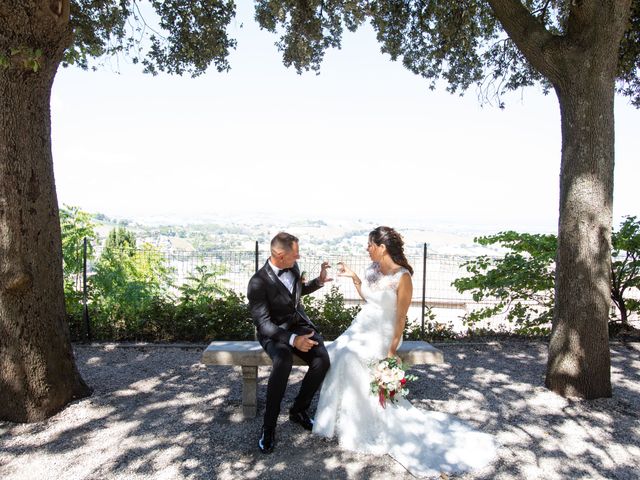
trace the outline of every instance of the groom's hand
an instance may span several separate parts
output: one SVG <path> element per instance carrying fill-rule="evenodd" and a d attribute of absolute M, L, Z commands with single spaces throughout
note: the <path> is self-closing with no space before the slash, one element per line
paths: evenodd
<path fill-rule="evenodd" d="M 297 335 L 294 340 L 294 347 L 300 351 L 305 352 L 309 351 L 312 347 L 318 344 L 318 342 L 310 339 L 310 337 L 314 335 L 314 332 L 310 332 L 310 333 L 302 335 Z"/>
<path fill-rule="evenodd" d="M 318 278 L 318 281 L 322 284 L 333 280 L 333 279 L 329 277 L 328 270 L 331 267 L 329 263 L 329 262 L 324 261 L 321 265 L 321 269 L 320 274 Z"/>

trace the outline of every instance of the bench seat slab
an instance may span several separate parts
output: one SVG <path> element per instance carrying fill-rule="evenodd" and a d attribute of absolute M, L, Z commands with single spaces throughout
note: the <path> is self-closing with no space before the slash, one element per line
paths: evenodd
<path fill-rule="evenodd" d="M 213 341 L 204 351 L 201 358 L 201 363 L 208 365 L 228 365 L 241 367 L 243 380 L 242 397 L 243 414 L 245 418 L 254 418 L 257 413 L 257 382 L 258 366 L 271 366 L 271 360 L 257 341 Z M 398 350 L 398 354 L 406 365 L 438 364 L 443 362 L 443 352 L 425 341 L 404 341 Z M 294 365 L 306 365 L 301 359 L 294 355 Z M 332 342 L 324 342 L 328 346 Z"/>

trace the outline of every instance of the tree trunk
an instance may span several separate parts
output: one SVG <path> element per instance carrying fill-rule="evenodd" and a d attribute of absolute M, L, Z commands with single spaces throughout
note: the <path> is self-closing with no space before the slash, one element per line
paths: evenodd
<path fill-rule="evenodd" d="M 612 300 L 617 308 L 620 315 L 622 325 L 624 330 L 629 329 L 628 318 L 628 312 L 626 307 L 626 303 L 624 297 L 624 292 L 619 289 L 620 288 L 615 288 L 612 292 Z M 612 275 L 616 275 L 612 273 Z"/>
<path fill-rule="evenodd" d="M 631 0 L 585 0 L 569 2 L 565 35 L 552 34 L 519 0 L 487 0 L 508 34 L 531 64 L 553 84 L 560 103 L 562 130 L 562 150 L 560 184 L 560 206 L 555 288 L 555 305 L 545 386 L 561 395 L 594 398 L 611 396 L 610 359 L 608 336 L 608 312 L 610 305 L 611 246 L 614 152 L 614 91 L 620 42 L 627 27 L 631 9 Z"/>
<path fill-rule="evenodd" d="M 611 299 L 611 237 L 614 159 L 614 83 L 612 75 L 597 75 L 585 69 L 565 87 L 556 86 L 561 112 L 562 134 L 562 151 L 560 185 L 560 206 L 555 291 L 555 306 L 546 377 L 546 387 L 564 396 L 577 396 L 589 399 L 611 396 L 610 361 L 608 334 L 608 317 Z"/>
<path fill-rule="evenodd" d="M 628 314 L 625 301 L 624 302 L 624 298 L 623 297 L 619 307 L 619 311 L 621 316 L 621 323 L 624 331 L 628 331 L 631 330 L 628 320 Z"/>
<path fill-rule="evenodd" d="M 18 422 L 28 422 L 42 420 L 62 409 L 69 401 L 88 395 L 90 391 L 77 371 L 69 338 L 64 302 L 61 249 L 61 238 L 51 148 L 50 94 L 54 77 L 63 53 L 71 38 L 69 27 L 69 2 L 44 0 L 36 1 L 21 0 L 0 6 L 0 52 L 10 63 L 0 68 L 0 419 Z"/>

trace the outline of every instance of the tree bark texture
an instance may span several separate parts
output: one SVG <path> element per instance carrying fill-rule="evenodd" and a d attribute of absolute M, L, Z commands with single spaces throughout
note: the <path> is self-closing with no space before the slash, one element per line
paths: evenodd
<path fill-rule="evenodd" d="M 611 245 L 614 157 L 614 109 L 615 79 L 619 46 L 630 15 L 631 0 L 583 0 L 571 2 L 565 35 L 556 35 L 544 29 L 541 23 L 528 12 L 519 0 L 487 0 L 509 35 L 533 66 L 554 85 L 560 105 L 562 137 L 558 247 L 556 259 L 555 304 L 545 386 L 564 396 L 577 396 L 590 399 L 611 396 L 608 318 L 610 305 Z"/>
<path fill-rule="evenodd" d="M 71 39 L 68 1 L 46 0 L 30 1 L 3 1 L 0 7 L 0 52 L 10 59 L 9 66 L 0 66 L 0 419 L 18 422 L 28 422 L 42 420 L 57 412 L 73 399 L 88 395 L 90 391 L 77 371 L 69 338 L 64 301 L 61 249 L 61 237 L 51 147 L 50 93 L 54 77 L 63 54 Z"/>
<path fill-rule="evenodd" d="M 561 76 L 553 82 L 560 104 L 562 137 L 558 239 L 556 263 L 555 306 L 546 377 L 546 387 L 564 396 L 577 396 L 589 399 L 612 396 L 608 324 L 611 301 L 611 230 L 613 205 L 614 153 L 614 103 L 618 50 L 630 11 L 630 1 L 577 1 L 569 19 L 567 36 L 556 60 Z"/>
<path fill-rule="evenodd" d="M 550 343 L 546 382 L 547 387 L 565 396 L 578 396 L 588 398 L 610 397 L 611 393 L 608 324 L 611 301 L 611 233 L 613 198 L 614 144 L 613 79 L 607 83 L 589 75 L 567 90 L 557 89 L 561 112 L 562 132 L 562 153 L 560 183 L 560 208 L 556 265 L 555 302 L 553 326 Z"/>

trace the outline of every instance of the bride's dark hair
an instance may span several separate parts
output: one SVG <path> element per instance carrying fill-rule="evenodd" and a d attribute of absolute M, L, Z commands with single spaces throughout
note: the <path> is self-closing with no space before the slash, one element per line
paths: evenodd
<path fill-rule="evenodd" d="M 380 226 L 369 233 L 369 241 L 377 245 L 385 245 L 388 253 L 396 264 L 406 268 L 413 276 L 413 269 L 409 264 L 406 258 L 403 247 L 405 245 L 401 235 L 391 227 Z"/>

